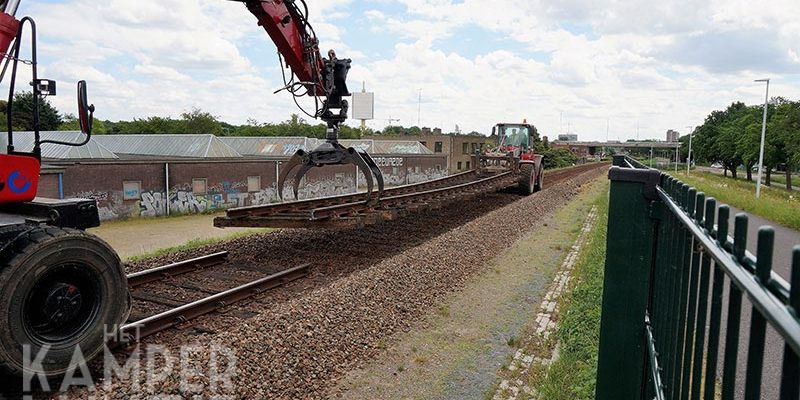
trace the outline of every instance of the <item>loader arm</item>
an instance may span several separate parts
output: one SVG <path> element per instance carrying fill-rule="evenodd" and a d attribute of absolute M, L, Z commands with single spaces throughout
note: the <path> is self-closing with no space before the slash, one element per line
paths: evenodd
<path fill-rule="evenodd" d="M 284 87 L 275 93 L 286 90 L 294 97 L 314 96 L 315 109 L 312 114 L 298 105 L 303 112 L 313 118 L 318 118 L 327 123 L 326 142 L 312 151 L 298 150 L 286 164 L 279 175 L 278 192 L 282 199 L 286 180 L 293 176 L 293 198 L 298 199 L 299 185 L 304 175 L 313 168 L 333 165 L 352 164 L 365 174 L 368 188 L 366 196 L 369 202 L 375 180 L 378 187 L 378 198 L 382 194 L 384 185 L 382 174 L 377 165 L 364 150 L 344 147 L 338 143 L 338 134 L 341 124 L 347 119 L 348 103 L 344 98 L 350 96 L 346 81 L 351 65 L 351 59 L 338 59 L 334 50 L 328 51 L 327 58 L 323 58 L 319 49 L 319 41 L 308 19 L 309 11 L 305 0 L 238 0 L 243 2 L 275 44 L 282 62 L 281 68 L 288 67 L 291 71 L 289 78 L 284 74 Z"/>

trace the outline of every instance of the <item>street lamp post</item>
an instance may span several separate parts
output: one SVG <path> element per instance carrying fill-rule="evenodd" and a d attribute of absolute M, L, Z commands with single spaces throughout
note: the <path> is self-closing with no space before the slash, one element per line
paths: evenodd
<path fill-rule="evenodd" d="M 694 126 L 687 126 L 688 129 L 689 127 L 689 148 L 687 160 L 687 176 L 689 175 L 690 171 L 692 156 L 692 143 Z"/>
<path fill-rule="evenodd" d="M 759 158 L 759 163 L 757 180 L 756 187 L 756 197 L 760 199 L 761 189 L 761 184 L 763 169 L 763 163 L 765 148 L 765 138 L 767 118 L 768 109 L 769 93 L 769 87 L 770 79 L 769 78 L 765 79 L 759 79 L 754 82 L 766 82 L 766 93 L 764 106 L 762 127 L 760 147 Z"/>

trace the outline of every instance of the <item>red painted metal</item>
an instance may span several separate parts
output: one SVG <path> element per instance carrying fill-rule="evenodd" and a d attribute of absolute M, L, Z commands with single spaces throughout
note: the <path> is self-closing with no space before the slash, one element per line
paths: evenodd
<path fill-rule="evenodd" d="M 41 167 L 40 163 L 36 158 L 29 156 L 8 155 L 0 154 L 0 204 L 27 202 L 32 200 L 36 197 Z"/>
<path fill-rule="evenodd" d="M 0 13 L 0 53 L 7 54 L 11 42 L 17 35 L 20 22 L 14 17 L 5 13 Z"/>
<path fill-rule="evenodd" d="M 320 77 L 324 68 L 317 43 L 313 43 L 309 49 L 304 49 L 303 39 L 306 29 L 294 14 L 289 9 L 283 0 L 261 0 L 257 1 L 247 1 L 247 8 L 255 15 L 259 22 L 258 24 L 266 30 L 286 62 L 301 82 L 314 82 L 318 80 L 314 77 Z M 311 55 L 316 53 L 318 64 L 314 65 L 310 60 L 314 59 Z"/>

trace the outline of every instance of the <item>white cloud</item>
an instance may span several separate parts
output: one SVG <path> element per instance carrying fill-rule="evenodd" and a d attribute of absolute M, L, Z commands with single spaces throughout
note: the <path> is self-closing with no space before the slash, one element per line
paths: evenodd
<path fill-rule="evenodd" d="M 605 138 L 605 121 L 610 120 L 612 138 L 633 137 L 638 122 L 643 136 L 662 137 L 665 131 L 700 123 L 708 112 L 734 101 L 759 102 L 764 89 L 752 83 L 753 77 L 772 76 L 775 95 L 800 98 L 800 1 L 778 0 L 763 4 L 745 0 L 599 1 L 493 0 L 371 0 L 366 4 L 349 0 L 309 1 L 310 15 L 324 50 L 333 47 L 340 56 L 352 58 L 351 90 L 363 80 L 377 93 L 377 118 L 370 126 L 382 128 L 390 116 L 407 125 L 417 124 L 419 91 L 422 87 L 421 124 L 486 132 L 495 122 L 528 119 L 549 135 L 569 126 L 585 138 Z M 62 89 L 81 78 L 90 81 L 90 94 L 101 117 L 114 119 L 176 114 L 198 106 L 234 123 L 253 118 L 262 121 L 283 120 L 296 109 L 288 95 L 271 93 L 282 85 L 273 43 L 242 4 L 215 0 L 65 0 L 61 3 L 22 3 L 39 23 L 41 53 L 46 56 L 42 75 L 63 81 L 55 104 L 68 112 L 74 108 L 73 90 Z M 356 32 L 370 32 L 381 39 L 367 38 Z"/>

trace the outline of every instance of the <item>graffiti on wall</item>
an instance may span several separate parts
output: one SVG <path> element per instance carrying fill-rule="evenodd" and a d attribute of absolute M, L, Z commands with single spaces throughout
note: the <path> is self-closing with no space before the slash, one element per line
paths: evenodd
<path fill-rule="evenodd" d="M 166 195 L 161 192 L 154 192 L 143 192 L 141 195 L 141 201 L 139 202 L 140 212 L 141 216 L 149 217 L 164 216 L 167 212 L 167 208 Z"/>
<path fill-rule="evenodd" d="M 97 204 L 99 217 L 102 221 L 117 219 L 127 217 L 126 207 L 122 204 L 122 192 L 116 193 L 97 191 L 92 191 L 88 192 L 80 192 L 70 197 L 81 198 L 86 198 L 95 200 Z"/>
<path fill-rule="evenodd" d="M 97 200 L 101 221 L 132 217 L 156 217 L 169 215 L 192 214 L 217 211 L 237 207 L 271 204 L 279 201 L 277 185 L 273 184 L 258 191 L 248 192 L 247 181 L 224 181 L 216 183 L 209 182 L 207 194 L 194 194 L 191 184 L 179 185 L 170 188 L 169 195 L 161 188 L 142 188 L 138 197 L 126 200 L 124 190 L 114 191 L 101 191 L 74 193 L 71 197 L 91 198 Z M 446 176 L 446 171 L 442 168 L 425 168 L 405 166 L 403 157 L 377 157 L 376 162 L 383 168 L 386 186 L 392 186 L 417 183 Z M 355 170 L 350 173 L 337 173 L 324 179 L 303 181 L 299 189 L 299 199 L 305 199 L 348 194 L 355 192 Z M 285 192 L 287 201 L 294 200 L 291 185 L 287 185 Z M 358 180 L 362 190 L 366 187 L 363 174 Z"/>

